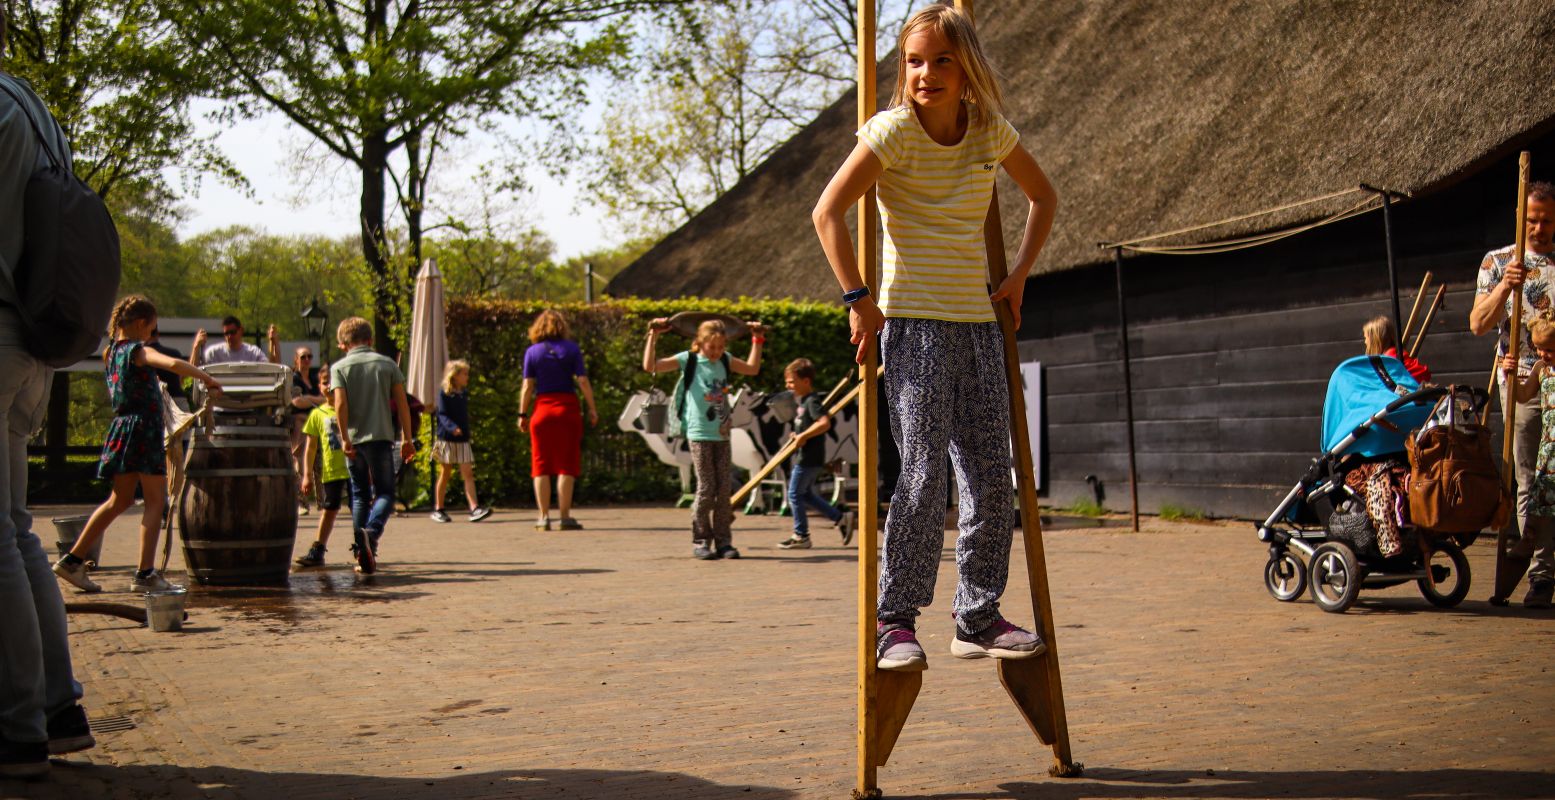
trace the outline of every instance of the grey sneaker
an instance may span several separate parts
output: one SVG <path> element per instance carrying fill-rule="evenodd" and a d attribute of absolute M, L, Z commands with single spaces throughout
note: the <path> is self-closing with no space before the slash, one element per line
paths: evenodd
<path fill-rule="evenodd" d="M 778 547 L 785 550 L 796 549 L 812 549 L 812 542 L 808 536 L 800 536 L 796 534 L 783 541 L 778 543 Z"/>
<path fill-rule="evenodd" d="M 84 561 L 73 565 L 66 564 L 62 558 L 53 565 L 52 570 L 59 578 L 76 587 L 84 593 L 97 593 L 102 591 L 102 587 L 87 577 L 87 566 Z"/>
<path fill-rule="evenodd" d="M 969 659 L 990 657 L 1008 659 L 1024 659 L 1038 656 L 1046 652 L 1046 646 L 1041 637 L 1000 618 L 976 634 L 967 634 L 958 629 L 951 646 L 951 652 L 955 657 Z"/>
<path fill-rule="evenodd" d="M 921 671 L 926 669 L 926 657 L 924 651 L 917 641 L 912 627 L 894 623 L 889 624 L 877 623 L 877 668 L 882 670 L 905 671 Z"/>
<path fill-rule="evenodd" d="M 717 548 L 716 553 L 718 558 L 727 559 L 740 559 L 740 552 L 731 545 L 722 545 Z"/>
<path fill-rule="evenodd" d="M 1523 606 L 1529 609 L 1549 609 L 1555 596 L 1555 582 L 1540 580 L 1530 581 L 1529 591 L 1524 595 Z"/>
<path fill-rule="evenodd" d="M 436 509 L 428 515 L 434 521 L 440 523 L 447 523 L 451 521 L 450 516 L 442 509 Z"/>
<path fill-rule="evenodd" d="M 149 575 L 144 577 L 136 576 L 132 582 L 130 591 L 137 593 L 164 591 L 174 588 L 172 584 L 167 581 L 162 575 L 153 570 Z"/>
<path fill-rule="evenodd" d="M 849 510 L 843 512 L 843 516 L 836 525 L 841 536 L 843 546 L 847 546 L 851 543 L 857 523 L 857 516 L 855 511 Z"/>
<path fill-rule="evenodd" d="M 305 555 L 295 560 L 295 564 L 300 567 L 313 567 L 322 566 L 325 562 L 325 558 L 326 549 L 322 543 L 316 541 L 310 547 Z"/>
<path fill-rule="evenodd" d="M 488 508 L 482 507 L 478 507 L 470 512 L 469 522 L 479 522 L 490 516 L 493 512 Z"/>
<path fill-rule="evenodd" d="M 710 543 L 704 540 L 698 540 L 694 542 L 692 555 L 699 560 L 715 560 L 721 558 L 720 553 L 711 547 Z"/>

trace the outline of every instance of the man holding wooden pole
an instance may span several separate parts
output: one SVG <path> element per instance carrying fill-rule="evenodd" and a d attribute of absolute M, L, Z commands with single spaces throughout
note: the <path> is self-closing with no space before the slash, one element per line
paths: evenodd
<path fill-rule="evenodd" d="M 1478 274 L 1476 298 L 1468 323 L 1475 336 L 1497 331 L 1496 364 L 1506 355 L 1517 357 L 1519 374 L 1528 375 L 1537 359 L 1526 323 L 1540 317 L 1551 318 L 1555 311 L 1555 185 L 1537 181 L 1527 185 L 1519 206 L 1526 205 L 1525 218 L 1518 239 L 1524 241 L 1524 252 L 1519 256 L 1516 244 L 1488 252 L 1483 260 Z M 1541 437 L 1541 415 L 1537 395 L 1529 401 L 1510 405 L 1507 435 L 1512 439 L 1511 461 L 1516 481 L 1516 513 L 1501 536 L 1502 544 L 1516 544 L 1498 554 L 1497 587 L 1491 602 L 1506 601 L 1530 560 L 1529 589 L 1522 602 L 1528 608 L 1549 608 L 1555 588 L 1555 526 L 1550 518 L 1529 515 L 1534 466 Z M 1503 408 L 1508 408 L 1504 379 L 1502 383 Z M 1521 324 L 1510 322 L 1519 311 Z"/>

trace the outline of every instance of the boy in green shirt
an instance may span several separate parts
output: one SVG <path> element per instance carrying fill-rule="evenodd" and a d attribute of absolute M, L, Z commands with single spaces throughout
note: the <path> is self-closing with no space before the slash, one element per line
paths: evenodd
<path fill-rule="evenodd" d="M 300 567 L 323 566 L 326 545 L 342 502 L 349 490 L 349 474 L 330 388 L 330 373 L 327 366 L 320 369 L 318 380 L 325 401 L 311 410 L 302 429 L 305 439 L 304 467 L 301 490 L 305 498 L 313 493 L 315 464 L 321 464 L 321 483 L 320 516 L 316 540 L 305 555 L 294 562 Z"/>

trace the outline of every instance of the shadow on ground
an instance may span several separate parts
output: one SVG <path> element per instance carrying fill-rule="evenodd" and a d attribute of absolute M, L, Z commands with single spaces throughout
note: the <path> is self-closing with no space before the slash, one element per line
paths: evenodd
<path fill-rule="evenodd" d="M 50 778 L 34 783 L 0 780 L 0 797 L 29 797 L 28 788 L 64 789 L 66 796 L 82 798 L 111 797 L 179 797 L 201 795 L 215 800 L 264 799 L 283 797 L 390 798 L 397 800 L 450 800 L 499 797 L 523 800 L 546 798 L 683 798 L 690 800 L 785 800 L 796 796 L 792 790 L 748 784 L 722 785 L 681 773 L 631 770 L 551 769 L 521 769 L 425 778 L 393 778 L 344 774 L 266 773 L 227 767 L 182 768 L 170 766 L 118 766 L 57 762 Z M 456 769 L 457 759 L 450 759 L 449 769 Z"/>
<path fill-rule="evenodd" d="M 921 795 L 886 791 L 886 796 L 903 800 L 1086 800 L 1162 798 L 1202 798 L 1208 800 L 1260 800 L 1264 798 L 1335 798 L 1339 800 L 1414 800 L 1418 798 L 1447 798 L 1453 800 L 1508 800 L 1512 798 L 1547 798 L 1555 795 L 1555 773 L 1478 769 L 1424 769 L 1417 771 L 1353 770 L 1247 771 L 1158 771 L 1088 768 L 1082 778 L 1000 784 L 997 791 Z"/>

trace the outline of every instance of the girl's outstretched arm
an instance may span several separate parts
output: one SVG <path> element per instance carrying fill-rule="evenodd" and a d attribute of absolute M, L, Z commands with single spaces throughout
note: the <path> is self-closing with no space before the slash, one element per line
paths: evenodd
<path fill-rule="evenodd" d="M 752 339 L 751 349 L 746 359 L 731 359 L 729 369 L 735 373 L 748 376 L 759 375 L 761 363 L 763 342 L 766 332 L 766 328 L 756 321 L 748 321 L 747 326 L 751 333 Z"/>
<path fill-rule="evenodd" d="M 178 375 L 199 380 L 211 389 L 220 389 L 220 383 L 210 375 L 202 370 L 181 359 L 172 358 L 147 347 L 142 347 L 136 353 L 136 361 L 138 365 L 147 365 L 153 368 L 173 372 Z"/>
<path fill-rule="evenodd" d="M 864 286 L 845 218 L 846 213 L 878 180 L 883 170 L 882 164 L 866 144 L 859 142 L 828 184 L 812 213 L 812 220 L 829 263 L 842 290 L 848 292 Z M 852 304 L 849 315 L 852 343 L 858 346 L 856 361 L 862 364 L 874 336 L 884 327 L 884 317 L 872 298 L 865 298 Z"/>
<path fill-rule="evenodd" d="M 1005 170 L 1028 198 L 1029 208 L 1024 234 L 1014 262 L 1005 281 L 991 294 L 991 301 L 1008 301 L 1016 329 L 1020 327 L 1023 293 L 1029 273 L 1051 230 L 1058 202 L 1056 191 L 1036 161 L 1024 147 L 1017 143 L 1002 163 Z"/>

